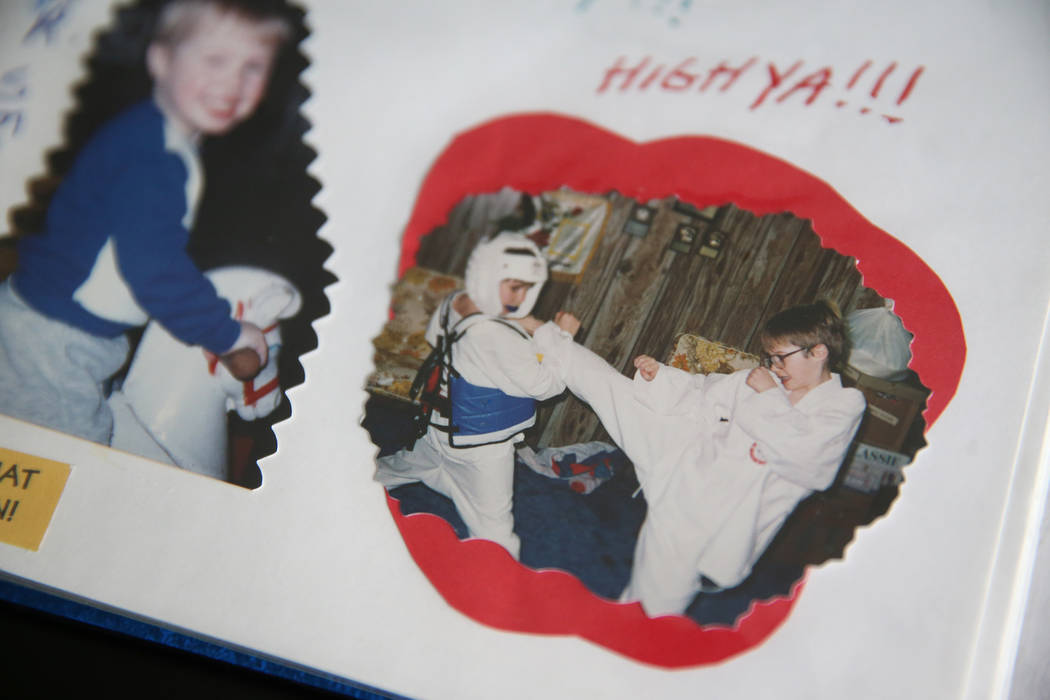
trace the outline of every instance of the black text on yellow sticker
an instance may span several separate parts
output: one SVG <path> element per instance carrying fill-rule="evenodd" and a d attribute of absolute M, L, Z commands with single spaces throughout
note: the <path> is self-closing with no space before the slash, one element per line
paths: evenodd
<path fill-rule="evenodd" d="M 34 551 L 38 549 L 50 522 L 70 472 L 70 465 L 6 449 L 0 447 L 0 541 Z"/>

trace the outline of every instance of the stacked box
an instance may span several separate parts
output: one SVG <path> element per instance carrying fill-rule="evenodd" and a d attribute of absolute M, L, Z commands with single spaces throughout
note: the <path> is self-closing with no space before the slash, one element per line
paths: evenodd
<path fill-rule="evenodd" d="M 912 460 L 905 454 L 884 449 L 864 443 L 858 443 L 846 468 L 843 485 L 864 493 L 873 493 L 882 487 L 895 485 L 903 481 L 902 468 Z"/>
<path fill-rule="evenodd" d="M 893 382 L 868 375 L 850 366 L 846 366 L 842 373 L 843 385 L 855 387 L 863 392 L 867 401 L 867 408 L 864 420 L 856 436 L 856 440 L 867 445 L 881 448 L 895 452 L 900 452 L 915 420 L 924 406 L 929 390 L 914 382 Z"/>

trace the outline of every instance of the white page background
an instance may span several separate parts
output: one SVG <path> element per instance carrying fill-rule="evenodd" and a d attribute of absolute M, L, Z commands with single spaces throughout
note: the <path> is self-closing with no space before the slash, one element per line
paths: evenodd
<path fill-rule="evenodd" d="M 643 696 L 800 697 L 987 697 L 1003 690 L 1002 650 L 1011 650 L 1017 631 L 1011 616 L 1043 431 L 1023 442 L 1021 427 L 1048 300 L 1046 215 L 1050 58 L 1047 7 L 1039 2 L 916 7 L 905 2 L 827 6 L 823 4 L 597 1 L 588 3 L 311 3 L 307 115 L 314 125 L 307 140 L 321 153 L 312 170 L 325 187 L 314 203 L 330 218 L 320 233 L 336 248 L 327 265 L 341 280 L 327 289 L 333 312 L 315 324 L 321 348 L 303 358 L 307 382 L 289 393 L 294 417 L 277 427 L 279 453 L 263 462 L 264 487 L 250 492 L 0 418 L 2 446 L 73 463 L 73 474 L 39 553 L 0 544 L 0 570 L 195 634 L 407 695 L 432 697 Z M 374 448 L 357 424 L 375 336 L 384 320 L 401 237 L 426 170 L 454 135 L 497 116 L 538 110 L 578 117 L 637 141 L 684 134 L 717 135 L 782 158 L 831 184 L 864 216 L 908 245 L 937 272 L 957 303 L 969 347 L 958 395 L 933 426 L 889 515 L 858 533 L 845 559 L 813 570 L 797 605 L 782 627 L 758 648 L 715 666 L 668 671 L 636 663 L 579 639 L 505 633 L 476 623 L 445 605 L 407 554 L 371 473 Z M 805 108 L 804 95 L 747 109 L 766 83 L 757 69 L 726 93 L 595 92 L 605 71 L 621 55 L 634 62 L 647 55 L 670 65 L 693 55 L 702 69 L 755 56 L 783 67 L 804 60 L 797 76 L 831 65 L 837 87 L 866 59 L 874 60 L 865 82 L 892 60 L 900 64 L 888 96 L 900 94 L 902 75 L 926 67 L 895 124 L 834 105 L 831 93 Z M 60 140 L 54 105 L 53 75 L 74 81 L 76 46 L 65 51 L 48 70 L 19 140 L 0 142 L 0 203 L 18 202 L 25 178 L 41 170 L 40 150 Z M 3 32 L 0 71 L 29 52 Z M 76 4 L 86 26 L 102 20 L 91 5 Z M 1044 387 L 1031 398 L 1046 416 Z"/>

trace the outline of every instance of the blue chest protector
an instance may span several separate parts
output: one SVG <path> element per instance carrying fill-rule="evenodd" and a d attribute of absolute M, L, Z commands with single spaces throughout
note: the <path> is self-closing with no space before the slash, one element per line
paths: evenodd
<path fill-rule="evenodd" d="M 479 386 L 466 381 L 452 365 L 452 346 L 476 324 L 486 322 L 498 323 L 528 342 L 529 335 L 517 326 L 501 319 L 477 313 L 464 317 L 451 328 L 447 327 L 451 296 L 443 302 L 441 322 L 442 335 L 438 338 L 434 353 L 425 365 L 434 368 L 423 370 L 431 373 L 430 394 L 429 398 L 434 408 L 449 423 L 433 422 L 427 412 L 427 423 L 449 433 L 449 444 L 453 447 L 467 447 L 504 442 L 534 424 L 536 416 L 535 398 L 512 396 L 496 388 Z M 447 398 L 439 397 L 440 389 L 445 389 Z M 421 388 L 422 382 L 417 378 L 417 383 Z"/>
<path fill-rule="evenodd" d="M 455 373 L 450 377 L 449 386 L 451 410 L 451 422 L 450 443 L 454 446 L 464 446 L 500 442 L 510 438 L 535 423 L 535 400 L 529 397 L 510 396 L 498 389 L 473 385 Z"/>

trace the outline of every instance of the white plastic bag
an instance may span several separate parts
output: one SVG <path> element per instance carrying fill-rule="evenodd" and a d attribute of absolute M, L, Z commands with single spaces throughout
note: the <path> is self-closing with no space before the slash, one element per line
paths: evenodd
<path fill-rule="evenodd" d="M 906 376 L 911 357 L 910 344 L 914 335 L 905 329 L 899 317 L 892 311 L 893 301 L 887 298 L 885 307 L 858 310 L 846 315 L 847 330 L 852 347 L 847 364 L 866 374 L 886 380 L 898 380 Z"/>

